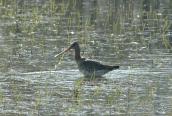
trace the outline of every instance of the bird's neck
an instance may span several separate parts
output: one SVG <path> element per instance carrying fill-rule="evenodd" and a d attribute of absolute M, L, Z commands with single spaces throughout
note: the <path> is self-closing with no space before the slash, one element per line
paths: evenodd
<path fill-rule="evenodd" d="M 80 48 L 81 47 L 77 46 L 75 48 L 75 60 L 77 61 L 81 59 L 80 52 Z"/>

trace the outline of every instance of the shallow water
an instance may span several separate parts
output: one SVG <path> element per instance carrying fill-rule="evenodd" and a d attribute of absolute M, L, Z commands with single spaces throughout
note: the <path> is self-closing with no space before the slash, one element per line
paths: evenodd
<path fill-rule="evenodd" d="M 135 116 L 151 116 L 155 115 L 159 116 L 168 115 L 172 115 L 172 54 L 171 47 L 172 43 L 171 34 L 172 11 L 170 6 L 171 0 L 161 0 L 156 2 L 142 1 L 132 2 L 128 0 L 127 1 L 109 0 L 106 4 L 103 0 L 87 1 L 85 0 L 77 2 L 76 0 L 65 1 L 67 0 L 56 0 L 46 1 L 42 0 L 18 1 L 8 1 L 2 0 L 0 3 L 0 91 L 0 115 L 5 116 L 38 116 L 79 115 L 119 115 L 124 116 L 128 115 Z M 74 60 L 74 51 L 70 51 L 61 57 L 55 58 L 54 56 L 66 48 L 73 41 L 79 41 L 81 48 L 81 55 L 91 59 L 95 59 L 109 65 L 120 65 L 120 69 L 112 71 L 100 78 L 86 78 L 80 73 Z"/>
<path fill-rule="evenodd" d="M 172 106 L 171 102 L 172 90 L 172 78 L 171 80 L 172 73 L 166 70 L 162 70 L 159 72 L 156 70 L 138 69 L 136 70 L 117 70 L 113 71 L 106 75 L 102 78 L 96 78 L 92 80 L 82 77 L 78 70 L 68 70 L 52 71 L 38 72 L 14 74 L 7 74 L 1 77 L 1 93 L 3 93 L 3 96 L 1 96 L 1 114 L 4 115 L 42 115 L 40 116 L 52 115 L 110 115 L 166 115 L 170 114 Z"/>

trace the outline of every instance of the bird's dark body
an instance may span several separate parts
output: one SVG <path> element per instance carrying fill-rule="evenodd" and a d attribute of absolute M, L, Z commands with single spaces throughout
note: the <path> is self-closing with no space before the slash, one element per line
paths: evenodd
<path fill-rule="evenodd" d="M 95 77 L 99 76 L 98 77 L 103 75 L 110 71 L 114 70 L 115 69 L 119 69 L 119 66 L 114 66 L 104 65 L 96 61 L 91 60 L 83 58 L 80 55 L 80 48 L 78 42 L 73 42 L 70 46 L 69 48 L 57 55 L 54 57 L 58 56 L 71 49 L 74 49 L 75 51 L 75 59 L 78 65 L 78 67 L 80 71 L 81 72 L 86 76 L 97 76 Z"/>
<path fill-rule="evenodd" d="M 77 61 L 78 67 L 80 71 L 81 72 L 86 76 L 93 76 L 98 77 L 103 75 L 110 71 L 115 70 L 113 69 L 117 69 L 120 67 L 118 66 L 114 66 L 104 65 L 96 61 L 91 60 L 83 58 L 80 59 L 82 60 Z"/>

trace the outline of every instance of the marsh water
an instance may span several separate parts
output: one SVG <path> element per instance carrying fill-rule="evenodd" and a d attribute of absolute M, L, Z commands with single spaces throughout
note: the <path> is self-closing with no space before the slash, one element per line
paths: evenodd
<path fill-rule="evenodd" d="M 99 115 L 142 116 L 172 116 L 172 35 L 172 4 L 171 0 L 87 0 L 16 0 L 12 1 L 8 0 L 0 0 L 0 116 L 48 116 L 79 115 Z M 120 69 L 112 71 L 100 78 L 85 78 L 79 71 L 74 59 L 74 51 L 70 51 L 59 57 L 55 58 L 54 56 L 64 50 L 72 41 L 79 41 L 81 49 L 81 55 L 90 59 L 95 59 L 107 65 L 120 65 Z"/>

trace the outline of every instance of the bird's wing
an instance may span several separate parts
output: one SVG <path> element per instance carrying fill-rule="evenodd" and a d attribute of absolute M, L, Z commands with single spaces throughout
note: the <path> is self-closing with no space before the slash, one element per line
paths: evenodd
<path fill-rule="evenodd" d="M 85 64 L 87 67 L 88 68 L 98 70 L 103 70 L 108 68 L 108 66 L 106 65 L 104 65 L 99 62 L 92 60 L 84 60 L 84 62 L 82 62 L 84 66 Z M 109 66 L 109 68 L 110 68 L 110 67 Z"/>

